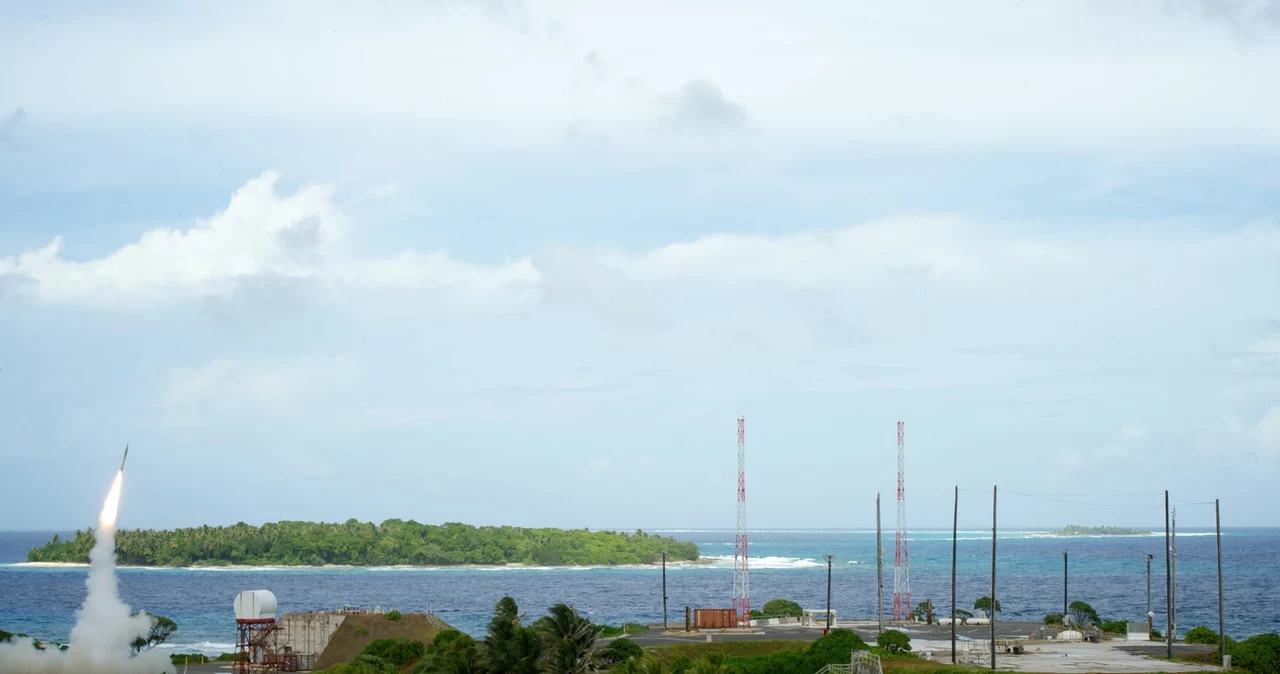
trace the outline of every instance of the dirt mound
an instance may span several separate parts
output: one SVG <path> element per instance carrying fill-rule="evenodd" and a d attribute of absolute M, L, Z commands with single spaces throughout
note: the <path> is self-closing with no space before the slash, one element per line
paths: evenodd
<path fill-rule="evenodd" d="M 326 669 L 351 660 L 375 639 L 399 638 L 419 641 L 428 646 L 439 632 L 450 628 L 432 615 L 404 613 L 398 621 L 392 621 L 382 614 L 360 614 L 348 616 L 334 633 L 327 646 L 314 665 L 315 670 Z"/>

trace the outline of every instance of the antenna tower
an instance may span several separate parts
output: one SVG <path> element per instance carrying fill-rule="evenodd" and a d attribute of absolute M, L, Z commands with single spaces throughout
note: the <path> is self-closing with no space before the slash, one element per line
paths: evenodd
<path fill-rule="evenodd" d="M 906 620 L 911 612 L 910 585 L 904 485 L 904 422 L 900 420 L 897 423 L 897 480 L 897 529 L 895 553 L 893 608 L 893 621 Z"/>
<path fill-rule="evenodd" d="M 738 444 L 737 455 L 738 462 L 737 511 L 737 531 L 735 539 L 735 556 L 733 590 L 733 607 L 738 625 L 750 624 L 750 595 L 748 571 L 748 544 L 746 524 L 745 463 L 745 417 L 739 417 L 737 421 L 737 440 Z"/>

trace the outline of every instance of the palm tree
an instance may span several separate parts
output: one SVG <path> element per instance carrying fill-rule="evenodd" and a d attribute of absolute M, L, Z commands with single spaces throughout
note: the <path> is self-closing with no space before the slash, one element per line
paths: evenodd
<path fill-rule="evenodd" d="M 592 646 L 603 629 L 578 613 L 574 608 L 563 603 L 558 603 L 550 608 L 547 615 L 536 622 L 535 627 L 547 642 L 545 670 L 557 674 L 583 674 L 592 667 Z"/>
<path fill-rule="evenodd" d="M 543 645 L 539 636 L 533 629 L 520 624 L 518 605 L 511 597 L 504 597 L 495 605 L 494 616 L 488 625 L 488 633 L 484 643 L 484 653 L 489 669 L 504 674 L 536 674 L 543 655 Z"/>

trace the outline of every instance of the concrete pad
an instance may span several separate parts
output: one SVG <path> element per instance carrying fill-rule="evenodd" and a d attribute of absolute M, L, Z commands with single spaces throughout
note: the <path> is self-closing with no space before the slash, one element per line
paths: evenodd
<path fill-rule="evenodd" d="M 1027 645 L 1027 651 L 1021 655 L 998 653 L 996 663 L 999 670 L 1031 672 L 1053 674 L 1169 672 L 1170 673 L 1220 671 L 1219 667 L 1172 662 L 1135 655 L 1113 645 L 1105 643 L 1036 643 Z M 950 662 L 949 642 L 922 642 L 919 648 L 913 646 L 913 650 L 920 652 L 936 646 L 933 650 L 933 661 Z"/>

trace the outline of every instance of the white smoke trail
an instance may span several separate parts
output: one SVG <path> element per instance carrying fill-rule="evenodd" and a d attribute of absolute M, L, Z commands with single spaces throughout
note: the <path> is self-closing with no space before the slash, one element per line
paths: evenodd
<path fill-rule="evenodd" d="M 67 650 L 63 651 L 52 646 L 38 651 L 27 641 L 0 644 L 0 674 L 173 674 L 175 670 L 165 653 L 157 650 L 144 651 L 134 656 L 131 651 L 133 640 L 148 635 L 152 619 L 144 613 L 130 615 L 132 609 L 120 599 L 115 571 L 114 532 L 122 482 L 122 473 L 118 471 L 100 515 L 95 545 L 91 550 L 86 599 L 76 615 L 76 623 L 71 632 Z"/>

